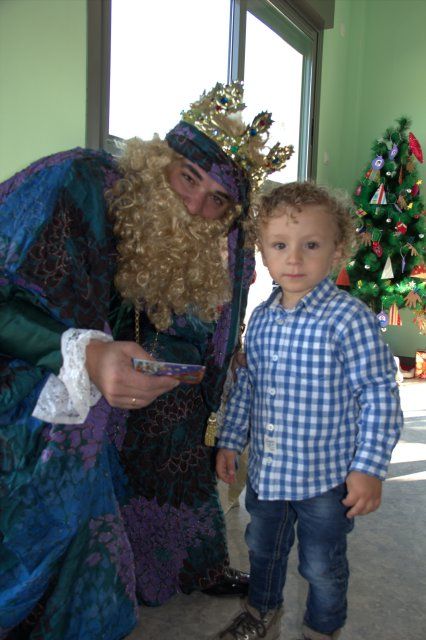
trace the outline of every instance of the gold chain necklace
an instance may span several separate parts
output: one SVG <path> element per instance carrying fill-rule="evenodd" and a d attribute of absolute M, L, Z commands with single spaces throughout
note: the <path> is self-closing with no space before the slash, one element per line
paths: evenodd
<path fill-rule="evenodd" d="M 134 311 L 135 313 L 134 319 L 135 323 L 135 339 L 136 343 L 140 345 L 140 311 L 135 307 Z"/>
<path fill-rule="evenodd" d="M 142 346 L 141 340 L 140 329 L 140 310 L 135 307 L 134 311 L 135 333 L 135 339 L 136 343 Z M 158 336 L 158 330 L 155 334 L 154 340 L 152 346 L 148 352 L 155 357 L 157 356 Z"/>

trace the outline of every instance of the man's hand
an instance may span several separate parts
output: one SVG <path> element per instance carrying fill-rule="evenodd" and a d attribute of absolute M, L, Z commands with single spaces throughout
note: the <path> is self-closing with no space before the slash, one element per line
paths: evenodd
<path fill-rule="evenodd" d="M 236 460 L 237 452 L 229 449 L 224 448 L 220 448 L 217 453 L 216 460 L 216 472 L 219 478 L 229 485 L 235 482 Z"/>
<path fill-rule="evenodd" d="M 113 342 L 91 341 L 86 348 L 86 367 L 90 379 L 96 386 L 111 406 L 120 408 L 131 409 L 145 407 L 162 394 L 176 387 L 179 383 L 175 378 L 168 376 L 152 376 L 143 374 L 133 368 L 131 358 L 153 359 L 147 352 L 134 342 Z"/>
<path fill-rule="evenodd" d="M 349 518 L 360 515 L 365 515 L 376 510 L 381 505 L 382 481 L 378 478 L 356 471 L 351 471 L 346 478 L 346 483 L 348 491 L 347 497 L 342 502 L 345 506 L 350 507 L 346 515 Z"/>

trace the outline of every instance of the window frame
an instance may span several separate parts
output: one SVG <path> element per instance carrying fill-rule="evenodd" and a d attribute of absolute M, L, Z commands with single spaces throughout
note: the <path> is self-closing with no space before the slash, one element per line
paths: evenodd
<path fill-rule="evenodd" d="M 254 15 L 281 36 L 283 35 L 272 16 L 278 16 L 281 27 L 285 26 L 285 41 L 305 55 L 302 73 L 302 99 L 300 119 L 299 158 L 298 174 L 300 179 L 315 179 L 318 138 L 319 99 L 320 91 L 320 64 L 322 56 L 323 29 L 312 21 L 309 15 L 295 9 L 288 0 L 231 0 L 228 60 L 228 82 L 244 78 L 244 64 L 246 17 L 248 11 Z M 113 153 L 117 153 L 117 138 L 109 134 L 109 107 L 111 36 L 111 0 L 87 0 L 87 102 L 86 125 L 86 146 L 92 148 L 102 148 Z M 307 38 L 311 43 L 310 56 L 303 48 Z"/>

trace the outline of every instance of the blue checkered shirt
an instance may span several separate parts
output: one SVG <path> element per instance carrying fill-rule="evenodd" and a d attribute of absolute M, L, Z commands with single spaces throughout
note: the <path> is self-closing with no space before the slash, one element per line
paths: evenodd
<path fill-rule="evenodd" d="M 281 289 L 275 290 L 268 300 L 254 310 L 248 325 L 245 343 L 248 368 L 240 368 L 229 399 L 218 446 L 241 452 L 249 440 L 250 446 L 248 475 L 252 486 L 262 500 L 299 500 L 319 495 L 345 481 L 348 472 L 354 470 L 384 479 L 393 449 L 399 437 L 403 421 L 395 375 L 396 369 L 393 357 L 388 347 L 382 342 L 376 317 L 364 304 L 338 288 L 327 278 L 301 300 L 294 309 L 285 309 L 280 305 Z"/>

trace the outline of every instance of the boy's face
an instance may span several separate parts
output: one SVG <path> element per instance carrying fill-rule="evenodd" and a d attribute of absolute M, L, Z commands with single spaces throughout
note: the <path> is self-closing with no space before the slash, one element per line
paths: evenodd
<path fill-rule="evenodd" d="M 281 215 L 269 219 L 261 228 L 261 248 L 263 261 L 274 281 L 280 285 L 283 291 L 283 307 L 292 308 L 323 279 L 328 275 L 336 262 L 341 256 L 341 249 L 336 244 L 337 226 L 330 214 L 322 207 L 315 205 L 305 206 L 300 212 L 293 210 L 289 216 L 283 207 Z M 276 213 L 280 213 L 280 207 Z"/>

